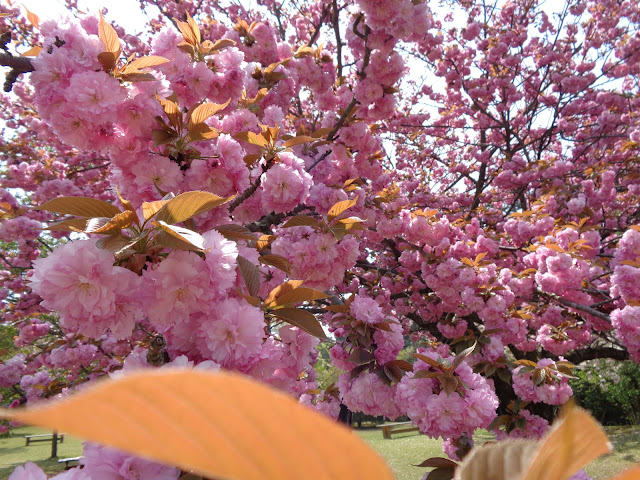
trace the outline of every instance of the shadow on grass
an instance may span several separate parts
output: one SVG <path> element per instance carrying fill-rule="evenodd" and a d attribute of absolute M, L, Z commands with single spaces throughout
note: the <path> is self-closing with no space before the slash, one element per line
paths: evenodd
<path fill-rule="evenodd" d="M 622 461 L 635 464 L 640 462 L 640 429 L 636 426 L 619 426 L 617 427 L 605 427 L 605 430 L 614 447 L 613 453 L 602 458 L 617 456 Z"/>
<path fill-rule="evenodd" d="M 0 455 L 3 456 L 8 456 L 13 454 L 25 452 L 24 451 L 25 446 L 21 447 L 9 447 L 1 446 L 0 449 Z M 0 457 L 0 462 L 2 459 L 2 457 Z"/>
<path fill-rule="evenodd" d="M 57 459 L 48 459 L 44 460 L 39 460 L 36 462 L 38 466 L 42 468 L 47 475 L 53 475 L 62 472 L 64 469 L 64 465 L 58 463 Z M 4 479 L 9 477 L 16 467 L 23 465 L 26 463 L 21 461 L 13 464 L 2 464 L 0 467 L 0 478 Z"/>
<path fill-rule="evenodd" d="M 616 451 L 620 454 L 627 454 L 631 451 L 634 455 L 625 455 L 625 461 L 627 456 L 628 456 L 630 461 L 640 461 L 638 458 L 639 453 L 638 448 L 640 445 L 640 429 L 636 426 L 622 426 L 618 427 L 606 427 L 606 433 L 613 444 Z"/>

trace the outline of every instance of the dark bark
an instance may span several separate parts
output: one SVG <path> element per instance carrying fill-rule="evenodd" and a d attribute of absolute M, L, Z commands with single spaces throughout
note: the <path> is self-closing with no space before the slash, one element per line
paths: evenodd
<path fill-rule="evenodd" d="M 580 349 L 564 356 L 570 362 L 576 365 L 589 360 L 604 358 L 608 358 L 620 361 L 629 360 L 629 355 L 628 351 L 612 347 L 603 347 L 599 348 Z"/>
<path fill-rule="evenodd" d="M 340 404 L 340 412 L 338 418 L 338 422 L 350 426 L 352 423 L 352 418 L 353 414 L 352 413 L 346 405 L 342 404 Z"/>
<path fill-rule="evenodd" d="M 0 65 L 10 67 L 9 71 L 6 75 L 4 86 L 4 92 L 10 92 L 19 75 L 33 71 L 35 71 L 30 59 L 26 57 L 17 57 L 7 52 L 8 53 L 0 53 Z"/>

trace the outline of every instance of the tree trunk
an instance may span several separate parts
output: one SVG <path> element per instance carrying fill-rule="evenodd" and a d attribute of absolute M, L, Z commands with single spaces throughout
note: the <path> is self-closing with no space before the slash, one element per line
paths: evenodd
<path fill-rule="evenodd" d="M 52 437 L 51 456 L 51 458 L 56 458 L 57 456 L 57 452 L 58 436 L 57 432 L 54 431 Z"/>

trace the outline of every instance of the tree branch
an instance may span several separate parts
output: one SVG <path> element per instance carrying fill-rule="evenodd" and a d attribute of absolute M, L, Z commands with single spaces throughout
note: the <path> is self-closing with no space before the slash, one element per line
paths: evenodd
<path fill-rule="evenodd" d="M 336 42 L 336 46 L 337 74 L 339 80 L 342 76 L 342 45 L 343 45 L 340 34 L 339 23 L 339 11 L 337 3 L 337 0 L 333 0 L 332 4 L 333 10 L 333 16 L 332 20 Z"/>
<path fill-rule="evenodd" d="M 322 9 L 320 19 L 317 26 L 314 26 L 315 28 L 313 33 L 310 38 L 305 45 L 309 46 L 313 45 L 316 41 L 320 33 L 321 28 L 324 20 L 328 13 L 329 13 L 329 9 L 325 4 Z"/>
<path fill-rule="evenodd" d="M 347 118 L 350 114 L 357 103 L 357 101 L 354 96 L 349 104 L 343 112 L 332 130 L 327 137 L 327 141 L 333 141 L 339 130 L 343 125 Z M 331 152 L 331 150 L 328 150 L 306 170 L 310 172 L 314 167 L 328 156 Z"/>
<path fill-rule="evenodd" d="M 568 300 L 554 294 L 548 293 L 537 289 L 536 292 L 541 295 L 545 296 L 554 300 L 561 304 L 574 309 L 579 310 L 601 319 L 607 321 L 605 322 L 611 323 L 610 316 L 593 308 L 582 304 L 581 304 Z"/>
<path fill-rule="evenodd" d="M 229 205 L 229 213 L 231 213 L 240 205 L 245 201 L 257 190 L 261 183 L 261 174 L 253 184 L 249 187 Z"/>
<path fill-rule="evenodd" d="M 19 75 L 33 71 L 35 70 L 30 59 L 26 57 L 16 57 L 9 53 L 0 53 L 0 66 L 6 66 L 10 67 L 10 71 L 6 75 L 4 86 L 4 92 L 10 92 Z"/>
<path fill-rule="evenodd" d="M 570 362 L 576 365 L 586 361 L 602 358 L 609 358 L 615 360 L 621 361 L 630 359 L 628 351 L 611 347 L 603 347 L 601 348 L 593 348 L 577 350 L 566 355 L 565 358 Z"/>

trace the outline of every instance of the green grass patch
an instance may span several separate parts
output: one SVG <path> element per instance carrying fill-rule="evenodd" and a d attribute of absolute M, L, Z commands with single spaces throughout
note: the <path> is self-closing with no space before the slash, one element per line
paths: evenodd
<path fill-rule="evenodd" d="M 386 460 L 398 480 L 419 480 L 427 470 L 413 466 L 430 457 L 443 456 L 440 440 L 431 439 L 416 432 L 411 432 L 395 435 L 389 440 L 383 439 L 380 428 L 356 430 L 357 434 Z M 16 467 L 30 461 L 37 463 L 49 476 L 62 471 L 65 467 L 54 459 L 50 459 L 51 442 L 38 442 L 25 446 L 24 435 L 46 433 L 50 431 L 32 427 L 14 429 L 10 437 L 0 439 L 0 478 L 7 478 Z M 640 461 L 640 427 L 634 426 L 605 427 L 605 431 L 614 445 L 614 453 L 598 459 L 586 468 L 586 472 L 596 480 L 605 480 Z M 82 452 L 82 440 L 66 435 L 64 441 L 58 445 L 58 457 L 62 458 L 79 456 Z M 480 431 L 474 437 L 477 445 L 494 439 L 487 431 Z"/>
<path fill-rule="evenodd" d="M 47 430 L 34 427 L 22 427 L 13 430 L 10 436 L 0 439 L 0 478 L 7 479 L 16 467 L 30 461 L 37 463 L 49 475 L 64 471 L 64 464 L 59 464 L 57 459 L 51 459 L 51 442 L 38 442 L 25 446 L 24 435 L 51 433 Z M 82 441 L 66 434 L 63 443 L 58 443 L 58 458 L 76 457 L 82 454 Z"/>
<path fill-rule="evenodd" d="M 412 466 L 432 457 L 445 457 L 441 447 L 442 443 L 440 439 L 434 440 L 415 432 L 394 435 L 388 440 L 383 439 L 381 429 L 376 428 L 357 430 L 357 434 L 386 460 L 398 480 L 419 480 L 428 469 Z M 626 469 L 640 462 L 640 427 L 603 427 L 614 446 L 614 452 L 591 463 L 585 470 L 595 480 L 605 480 Z M 485 431 L 479 431 L 474 437 L 476 445 L 489 441 L 494 440 L 494 436 Z"/>
<path fill-rule="evenodd" d="M 596 480 L 604 480 L 610 478 L 615 474 L 627 469 L 640 462 L 640 427 L 636 426 L 610 426 L 603 427 L 614 447 L 613 453 L 602 457 L 596 460 L 586 467 L 585 471 Z"/>

